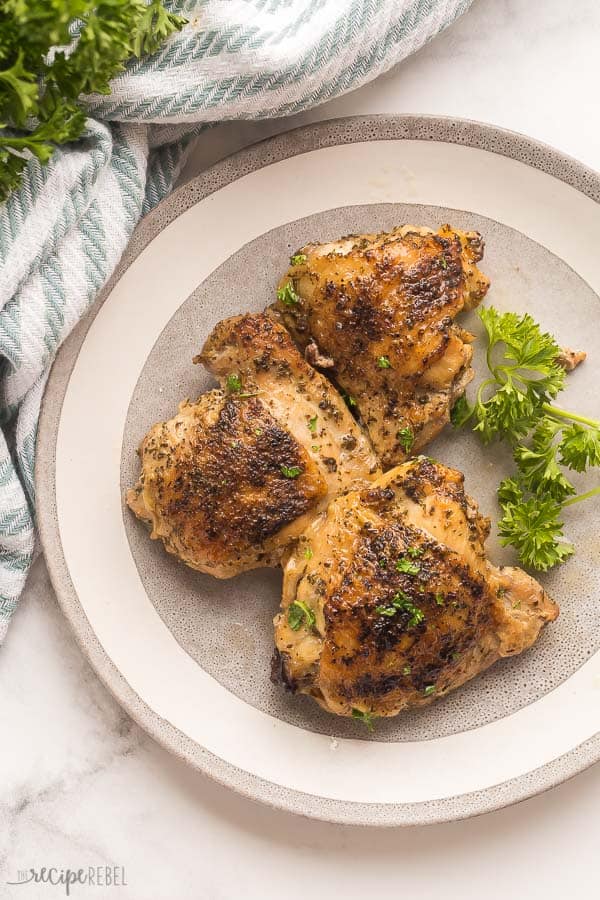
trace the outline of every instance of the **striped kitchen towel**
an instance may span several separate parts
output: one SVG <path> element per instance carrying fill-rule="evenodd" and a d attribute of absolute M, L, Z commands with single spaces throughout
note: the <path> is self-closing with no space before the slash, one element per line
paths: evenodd
<path fill-rule="evenodd" d="M 189 140 L 209 124 L 224 120 L 283 117 L 312 107 L 368 82 L 419 48 L 466 9 L 472 0 L 173 0 L 165 5 L 187 18 L 189 23 L 152 57 L 132 62 L 107 96 L 90 98 L 86 138 L 58 150 L 45 168 L 31 161 L 22 186 L 0 209 L 0 642 L 14 611 L 34 552 L 34 495 L 33 476 L 37 420 L 48 369 L 57 350 L 112 273 L 139 218 L 169 192 L 176 180 Z"/>

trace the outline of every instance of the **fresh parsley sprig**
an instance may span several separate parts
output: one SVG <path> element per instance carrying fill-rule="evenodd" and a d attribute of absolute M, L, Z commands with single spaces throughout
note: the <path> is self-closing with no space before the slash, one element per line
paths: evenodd
<path fill-rule="evenodd" d="M 127 59 L 155 52 L 169 35 L 182 28 L 186 20 L 167 11 L 160 0 L 4 0 L 0 4 L 0 203 L 19 185 L 27 161 L 35 156 L 41 163 L 47 163 L 57 146 L 76 140 L 84 133 L 86 114 L 80 95 L 96 93 L 110 94 L 110 80 L 124 70 Z"/>
<path fill-rule="evenodd" d="M 555 406 L 552 402 L 564 387 L 566 374 L 558 360 L 561 350 L 553 336 L 544 332 L 529 314 L 501 313 L 492 307 L 478 311 L 488 337 L 487 363 L 490 374 L 481 384 L 471 406 L 463 395 L 452 411 L 452 421 L 458 427 L 470 422 L 485 444 L 498 437 L 512 444 L 516 475 L 503 481 L 498 490 L 498 499 L 503 514 L 498 526 L 502 544 L 514 546 L 523 564 L 544 571 L 564 561 L 574 553 L 574 546 L 563 539 L 562 509 L 570 505 L 600 494 L 600 486 L 578 495 L 567 471 L 582 472 L 600 465 L 600 422 Z"/>

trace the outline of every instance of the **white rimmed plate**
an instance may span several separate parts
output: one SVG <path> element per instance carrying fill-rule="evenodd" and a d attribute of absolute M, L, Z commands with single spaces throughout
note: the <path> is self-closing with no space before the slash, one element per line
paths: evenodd
<path fill-rule="evenodd" d="M 308 699 L 285 696 L 267 680 L 272 645 L 271 620 L 278 602 L 279 575 L 264 571 L 222 583 L 191 572 L 166 555 L 122 507 L 122 491 L 136 473 L 135 446 L 152 422 L 172 414 L 179 398 L 202 391 L 210 382 L 190 361 L 214 323 L 228 314 L 265 307 L 291 252 L 303 243 L 408 222 L 437 226 L 446 221 L 483 231 L 488 244 L 482 267 L 494 281 L 488 300 L 503 309 L 528 310 L 567 345 L 587 348 L 591 360 L 571 377 L 567 399 L 592 416 L 600 413 L 595 377 L 600 341 L 599 176 L 553 150 L 518 135 L 470 122 L 419 117 L 368 117 L 323 123 L 275 138 L 225 160 L 165 200 L 138 228 L 122 265 L 88 317 L 61 349 L 48 383 L 40 425 L 36 473 L 39 525 L 50 571 L 60 602 L 92 664 L 129 713 L 164 745 L 210 775 L 249 796 L 294 811 L 335 821 L 369 824 L 420 824 L 467 816 L 519 800 L 565 779 L 600 757 L 600 639 L 597 517 L 592 506 L 576 508 L 566 526 L 579 547 L 576 558 L 544 580 L 561 606 L 561 616 L 528 654 L 501 664 L 438 704 L 382 724 L 371 738 L 354 722 L 340 721 L 319 711 Z M 448 434 L 431 446 L 433 455 L 466 471 L 468 489 L 494 517 L 494 490 L 509 462 L 499 451 L 485 452 L 470 434 Z M 496 559 L 511 559 L 491 541 L 489 550 Z"/>

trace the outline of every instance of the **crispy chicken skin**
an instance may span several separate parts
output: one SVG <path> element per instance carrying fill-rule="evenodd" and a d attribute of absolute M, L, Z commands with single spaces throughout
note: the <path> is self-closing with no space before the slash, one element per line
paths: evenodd
<path fill-rule="evenodd" d="M 286 546 L 342 491 L 367 484 L 380 470 L 368 440 L 331 384 L 305 361 L 282 326 L 263 314 L 234 317 L 218 324 L 194 362 L 201 362 L 221 381 L 222 387 L 202 395 L 196 402 L 183 401 L 175 418 L 152 427 L 140 445 L 141 473 L 137 485 L 127 493 L 127 502 L 133 512 L 151 526 L 151 538 L 162 539 L 166 549 L 192 568 L 226 579 L 251 568 L 277 565 Z"/>
<path fill-rule="evenodd" d="M 406 225 L 387 233 L 352 236 L 328 243 L 308 245 L 301 249 L 281 282 L 278 299 L 271 309 L 287 327 L 308 358 L 325 360 L 333 381 L 356 400 L 357 409 L 385 468 L 399 463 L 431 441 L 449 420 L 450 409 L 471 379 L 472 336 L 453 322 L 459 313 L 475 307 L 484 298 L 490 283 L 475 265 L 483 257 L 483 240 L 477 232 L 459 232 L 446 225 L 435 232 L 430 229 Z"/>
<path fill-rule="evenodd" d="M 462 474 L 421 456 L 384 474 L 368 488 L 351 492 L 333 502 L 307 529 L 285 563 L 282 611 L 274 620 L 276 649 L 272 674 L 293 690 L 312 695 L 325 709 L 346 717 L 356 710 L 378 716 L 393 716 L 405 708 L 425 705 L 463 684 L 502 657 L 520 653 L 533 644 L 545 623 L 556 619 L 559 609 L 536 581 L 519 568 L 496 568 L 486 560 L 484 545 L 490 523 L 479 514 L 475 502 L 464 492 Z M 291 628 L 290 604 L 300 601 L 313 611 L 316 621 L 312 627 L 305 617 L 297 630 Z"/>

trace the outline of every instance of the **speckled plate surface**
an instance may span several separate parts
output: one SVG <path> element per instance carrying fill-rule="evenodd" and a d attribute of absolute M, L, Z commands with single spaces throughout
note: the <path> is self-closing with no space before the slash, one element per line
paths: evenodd
<path fill-rule="evenodd" d="M 212 382 L 190 361 L 215 323 L 224 316 L 265 307 L 292 251 L 307 241 L 332 239 L 349 232 L 383 230 L 403 222 L 436 227 L 445 222 L 483 232 L 487 245 L 482 269 L 493 278 L 488 301 L 503 309 L 528 310 L 566 345 L 586 348 L 591 359 L 570 377 L 567 397 L 590 415 L 600 415 L 596 362 L 600 356 L 600 258 L 598 254 L 600 177 L 573 160 L 521 136 L 471 122 L 418 117 L 368 117 L 321 123 L 259 144 L 220 163 L 164 201 L 138 228 L 123 263 L 93 310 L 62 348 L 48 382 L 40 426 L 36 475 L 40 529 L 50 571 L 61 604 L 93 666 L 131 715 L 165 746 L 205 772 L 245 794 L 289 810 L 334 821 L 376 825 L 423 824 L 480 813 L 525 798 L 571 776 L 600 757 L 599 516 L 592 506 L 573 508 L 567 527 L 578 556 L 542 580 L 561 606 L 561 617 L 524 656 L 504 661 L 439 703 L 382 723 L 371 737 L 356 723 L 327 715 L 308 699 L 286 696 L 268 681 L 273 616 L 279 603 L 280 574 L 261 570 L 223 583 L 188 570 L 166 554 L 122 506 L 122 492 L 137 475 L 136 446 L 151 423 L 172 415 L 180 398 L 202 393 Z M 468 489 L 495 520 L 495 487 L 510 463 L 502 452 L 485 450 L 470 434 L 446 433 L 431 446 L 434 456 L 465 471 Z M 512 560 L 491 538 L 488 549 L 496 562 Z M 463 323 L 479 334 L 478 320 L 470 315 Z M 479 373 L 483 365 L 479 347 L 474 365 Z"/>

